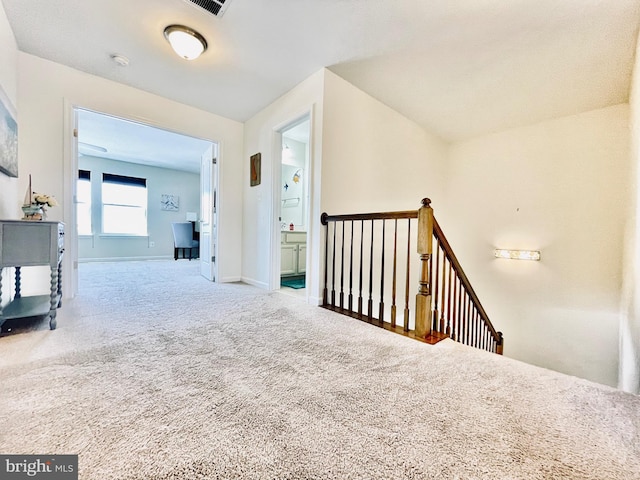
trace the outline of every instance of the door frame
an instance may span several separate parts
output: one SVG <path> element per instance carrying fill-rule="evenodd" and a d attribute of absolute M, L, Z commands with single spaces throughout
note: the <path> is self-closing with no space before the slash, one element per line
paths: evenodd
<path fill-rule="evenodd" d="M 78 168 L 78 158 L 77 137 L 74 137 L 74 131 L 77 127 L 77 120 L 76 109 L 82 109 L 142 124 L 174 133 L 207 141 L 215 145 L 217 150 L 217 161 L 219 166 L 223 152 L 223 146 L 221 141 L 202 137 L 168 127 L 153 119 L 138 117 L 129 113 L 123 113 L 101 108 L 97 109 L 77 103 L 66 97 L 63 100 L 64 117 L 63 128 L 63 181 L 64 195 L 62 204 L 65 223 L 65 254 L 63 258 L 63 271 L 62 282 L 64 298 L 74 298 L 78 291 L 78 241 L 76 210 L 76 179 Z M 216 213 L 219 225 L 220 214 L 222 205 L 220 197 L 220 177 L 221 169 L 218 168 L 215 187 L 218 195 L 216 207 Z M 216 245 L 219 251 L 218 232 L 216 232 Z"/>
<path fill-rule="evenodd" d="M 308 120 L 309 124 L 308 159 L 308 181 L 306 214 L 307 222 L 307 238 L 306 261 L 307 275 L 309 271 L 311 252 L 309 246 L 312 220 L 311 216 L 312 208 L 312 194 L 313 186 L 312 182 L 313 160 L 313 133 L 314 129 L 313 116 L 313 108 L 312 106 L 273 127 L 272 144 L 272 192 L 270 245 L 269 249 L 271 261 L 269 268 L 269 290 L 280 290 L 281 256 L 281 228 L 280 224 L 281 200 L 282 148 L 282 133 L 302 122 Z M 309 298 L 309 283 L 307 279 L 306 298 Z"/>

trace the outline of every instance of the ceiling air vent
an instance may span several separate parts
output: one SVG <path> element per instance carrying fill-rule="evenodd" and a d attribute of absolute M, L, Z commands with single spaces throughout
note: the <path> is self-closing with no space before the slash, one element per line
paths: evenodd
<path fill-rule="evenodd" d="M 201 8 L 218 17 L 222 16 L 226 10 L 231 0 L 184 0 Z"/>

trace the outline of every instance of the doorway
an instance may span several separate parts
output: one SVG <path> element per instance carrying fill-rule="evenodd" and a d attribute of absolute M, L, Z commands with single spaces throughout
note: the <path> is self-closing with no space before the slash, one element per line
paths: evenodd
<path fill-rule="evenodd" d="M 307 236 L 309 228 L 309 209 L 310 137 L 310 120 L 308 115 L 281 130 L 280 194 L 280 260 L 280 288 L 294 294 L 302 296 L 306 295 Z"/>
<path fill-rule="evenodd" d="M 204 225 L 207 242 L 200 242 L 199 262 L 206 258 L 206 268 L 199 268 L 202 275 L 213 281 L 216 276 L 215 251 L 217 243 L 215 200 L 217 189 L 217 143 L 173 132 L 143 123 L 73 106 L 75 131 L 74 140 L 76 153 L 68 181 L 73 191 L 72 221 L 68 228 L 76 248 L 66 250 L 73 252 L 73 293 L 77 292 L 77 262 L 174 259 L 173 239 L 171 223 L 191 223 L 194 239 L 199 239 Z M 105 184 L 109 182 L 117 184 L 118 188 L 111 188 L 111 193 L 126 189 L 140 191 L 136 201 L 120 196 L 116 202 L 107 202 L 104 197 Z M 126 226 L 124 220 L 129 213 L 134 216 L 141 220 L 131 222 Z M 116 210 L 120 211 L 114 221 L 108 223 L 108 218 Z M 201 172 L 204 163 L 211 166 L 206 172 Z M 120 232 L 113 229 L 131 229 Z"/>

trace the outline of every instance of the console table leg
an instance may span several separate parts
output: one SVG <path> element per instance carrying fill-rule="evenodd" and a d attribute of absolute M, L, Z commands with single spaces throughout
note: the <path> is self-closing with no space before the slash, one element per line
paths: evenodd
<path fill-rule="evenodd" d="M 2 286 L 3 270 L 4 269 L 0 268 L 0 326 L 4 323 L 1 319 L 3 311 L 2 300 L 1 302 L 2 296 Z"/>
<path fill-rule="evenodd" d="M 58 303 L 58 270 L 57 266 L 50 268 L 51 275 L 51 279 L 50 286 L 51 284 L 50 295 L 50 309 L 49 313 L 50 321 L 50 328 L 51 330 L 55 329 L 57 324 L 56 317 L 56 311 Z"/>
<path fill-rule="evenodd" d="M 16 265 L 15 270 L 15 297 L 13 298 L 20 298 L 21 296 L 21 267 Z"/>
<path fill-rule="evenodd" d="M 58 264 L 57 271 L 58 276 L 57 281 L 57 289 L 58 303 L 57 308 L 61 308 L 62 306 L 62 263 L 61 260 Z"/>

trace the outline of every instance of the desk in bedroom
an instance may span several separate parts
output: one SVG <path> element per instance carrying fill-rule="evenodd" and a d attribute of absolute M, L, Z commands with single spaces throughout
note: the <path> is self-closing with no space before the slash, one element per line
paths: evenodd
<path fill-rule="evenodd" d="M 3 307 L 0 302 L 0 327 L 6 320 L 48 315 L 50 328 L 55 329 L 57 324 L 56 317 L 56 310 L 61 306 L 62 290 L 61 286 L 62 260 L 64 249 L 64 224 L 59 222 L 7 220 L 0 220 L 0 273 L 6 267 L 15 267 L 15 294 L 9 303 Z M 48 295 L 41 295 L 21 296 L 21 267 L 44 266 L 50 266 L 50 291 Z M 2 275 L 0 275 L 0 300 L 2 297 Z"/>

